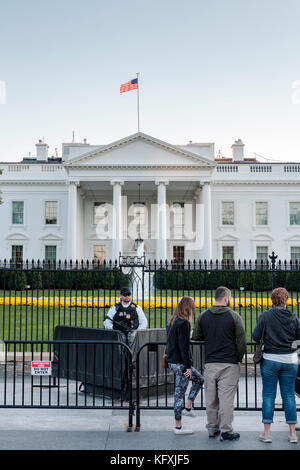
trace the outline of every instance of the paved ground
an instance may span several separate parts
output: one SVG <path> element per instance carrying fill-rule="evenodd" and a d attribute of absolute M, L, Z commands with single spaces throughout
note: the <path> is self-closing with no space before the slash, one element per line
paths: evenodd
<path fill-rule="evenodd" d="M 300 450 L 300 444 L 289 444 L 288 439 L 288 428 L 282 411 L 275 411 L 275 420 L 272 431 L 273 443 L 265 444 L 258 440 L 258 435 L 262 432 L 261 411 L 235 411 L 234 429 L 242 434 L 240 440 L 233 442 L 221 442 L 217 439 L 209 439 L 205 426 L 206 422 L 205 411 L 198 411 L 195 419 L 185 417 L 183 423 L 194 430 L 194 434 L 189 436 L 178 436 L 173 433 L 174 418 L 172 410 L 141 410 L 141 432 L 126 432 L 128 421 L 128 410 L 22 408 L 0 408 L 0 450 L 101 450 L 126 452 L 131 451 L 150 451 L 229 450 Z M 25 377 L 24 384 L 20 378 L 13 383 L 9 377 L 5 387 L 6 394 L 3 396 L 3 384 L 0 376 L 0 405 L 20 405 L 23 400 L 26 405 L 55 405 L 59 399 L 60 405 L 75 404 L 77 399 L 79 404 L 84 405 L 85 393 L 78 393 L 78 384 L 72 381 L 67 385 L 61 382 L 58 397 L 58 389 L 37 388 L 31 389 L 31 377 Z M 247 400 L 248 406 L 261 405 L 261 381 L 254 382 L 254 377 L 240 377 L 239 400 L 240 406 L 245 406 Z M 277 406 L 282 406 L 279 391 L 276 400 Z M 102 406 L 102 398 L 96 398 L 96 405 Z M 171 394 L 168 398 L 169 407 L 174 403 Z M 92 397 L 87 395 L 87 404 L 92 404 Z M 200 393 L 195 405 L 200 406 Z M 296 399 L 299 408 L 300 399 Z M 104 404 L 109 405 L 109 398 Z"/>
<path fill-rule="evenodd" d="M 0 409 L 0 450 L 116 450 L 120 451 L 137 450 L 212 450 L 300 450 L 300 444 L 290 444 L 287 439 L 288 429 L 282 412 L 276 412 L 272 434 L 273 442 L 267 445 L 257 440 L 262 428 L 260 412 L 235 412 L 234 428 L 241 433 L 240 441 L 230 442 L 221 442 L 217 439 L 209 439 L 205 427 L 205 412 L 199 410 L 197 418 L 185 418 L 185 422 L 194 430 L 194 434 L 189 436 L 177 436 L 173 434 L 173 411 L 143 411 L 140 432 L 126 432 L 128 413 L 121 410 L 104 410 L 10 409 Z"/>

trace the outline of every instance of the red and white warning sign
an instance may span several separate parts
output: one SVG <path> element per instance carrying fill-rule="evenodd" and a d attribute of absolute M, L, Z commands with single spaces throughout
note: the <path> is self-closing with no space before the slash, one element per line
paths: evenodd
<path fill-rule="evenodd" d="M 51 374 L 51 361 L 32 361 L 31 364 L 31 375 L 38 376 L 50 376 Z"/>

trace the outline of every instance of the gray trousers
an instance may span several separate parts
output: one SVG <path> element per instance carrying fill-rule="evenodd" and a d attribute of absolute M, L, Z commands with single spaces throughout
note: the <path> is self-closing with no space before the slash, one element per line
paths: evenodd
<path fill-rule="evenodd" d="M 220 430 L 222 432 L 233 432 L 232 424 L 233 420 L 234 404 L 234 398 L 236 394 L 239 379 L 240 369 L 239 364 L 221 363 L 207 363 L 204 370 L 205 386 L 205 395 L 207 422 L 206 426 L 208 430 Z"/>

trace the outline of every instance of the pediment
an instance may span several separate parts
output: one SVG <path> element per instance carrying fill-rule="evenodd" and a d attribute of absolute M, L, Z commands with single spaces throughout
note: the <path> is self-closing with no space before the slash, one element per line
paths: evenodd
<path fill-rule="evenodd" d="M 286 239 L 286 241 L 291 242 L 295 241 L 296 242 L 300 242 L 300 235 L 296 234 L 294 234 L 294 235 Z"/>
<path fill-rule="evenodd" d="M 42 241 L 62 241 L 63 239 L 63 238 L 58 236 L 54 234 L 48 234 L 39 238 Z"/>
<path fill-rule="evenodd" d="M 217 241 L 234 242 L 240 241 L 239 240 L 239 238 L 229 234 L 225 235 L 224 235 L 218 238 Z"/>
<path fill-rule="evenodd" d="M 273 237 L 268 234 L 258 234 L 251 239 L 253 241 L 272 241 L 274 240 Z"/>
<path fill-rule="evenodd" d="M 8 235 L 6 238 L 6 240 L 21 241 L 25 241 L 29 240 L 29 237 L 21 233 L 15 233 Z"/>
<path fill-rule="evenodd" d="M 131 167 L 144 167 L 151 166 L 168 167 L 172 166 L 207 167 L 214 168 L 215 162 L 206 157 L 203 157 L 197 154 L 167 143 L 142 133 L 138 133 L 105 146 L 102 146 L 80 156 L 67 161 L 65 164 L 65 168 L 80 167 L 92 167 L 105 166 L 118 167 L 122 166 Z"/>

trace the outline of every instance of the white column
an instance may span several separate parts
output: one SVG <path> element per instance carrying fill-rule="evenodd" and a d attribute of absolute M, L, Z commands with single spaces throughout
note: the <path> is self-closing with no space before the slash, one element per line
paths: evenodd
<path fill-rule="evenodd" d="M 69 181 L 68 200 L 68 228 L 67 251 L 69 260 L 72 260 L 72 262 L 75 262 L 77 257 L 77 196 L 78 198 L 77 192 L 77 188 L 79 185 L 79 183 L 74 181 Z"/>
<path fill-rule="evenodd" d="M 85 215 L 84 217 L 85 212 L 84 208 L 86 195 L 85 194 L 80 187 L 77 194 L 77 205 L 78 209 L 77 214 L 77 252 L 78 260 L 84 260 L 88 257 L 86 257 L 85 236 Z"/>
<path fill-rule="evenodd" d="M 204 229 L 203 252 L 203 257 L 208 261 L 210 261 L 212 257 L 212 232 L 211 209 L 211 187 L 209 182 L 204 182 L 202 189 L 202 198 L 204 213 Z"/>
<path fill-rule="evenodd" d="M 111 185 L 113 186 L 113 210 L 112 233 L 112 248 L 111 259 L 114 263 L 116 259 L 119 262 L 119 255 L 122 251 L 122 195 L 121 186 L 125 183 L 120 181 L 111 181 Z"/>
<path fill-rule="evenodd" d="M 156 181 L 155 183 L 157 186 L 157 238 L 156 255 L 156 259 L 159 263 L 162 259 L 164 262 L 167 258 L 167 221 L 166 198 L 166 187 L 169 181 Z"/>
<path fill-rule="evenodd" d="M 195 199 L 195 234 L 196 232 L 195 239 L 195 258 L 198 260 L 203 258 L 203 252 L 204 230 L 204 216 L 202 196 L 202 190 L 199 186 L 196 191 L 194 199 Z"/>

